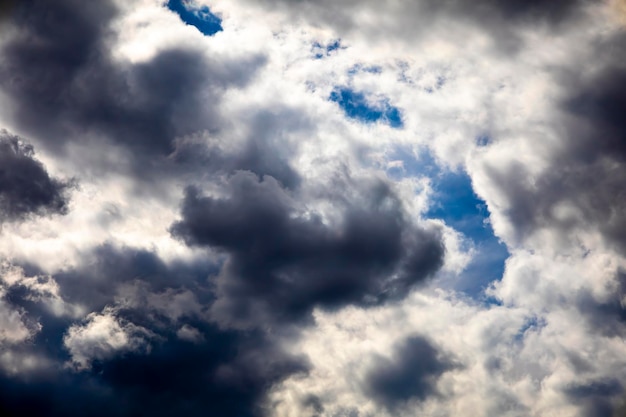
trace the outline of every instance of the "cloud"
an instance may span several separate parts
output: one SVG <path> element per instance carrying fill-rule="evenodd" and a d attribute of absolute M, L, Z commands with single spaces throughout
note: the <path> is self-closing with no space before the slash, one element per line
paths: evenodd
<path fill-rule="evenodd" d="M 172 151 L 174 138 L 204 130 L 216 131 L 221 125 L 217 104 L 226 87 L 244 86 L 264 62 L 262 54 L 241 59 L 225 57 L 219 61 L 206 55 L 196 48 L 185 45 L 163 49 L 146 62 L 129 63 L 114 59 L 110 49 L 115 44 L 116 36 L 111 27 L 120 10 L 111 2 L 106 1 L 89 8 L 74 0 L 56 0 L 51 2 L 35 1 L 20 4 L 20 10 L 13 22 L 15 29 L 2 48 L 3 63 L 0 67 L 3 89 L 10 99 L 17 125 L 35 137 L 46 137 L 41 146 L 60 152 L 72 144 L 81 143 L 99 147 L 103 138 L 110 145 L 121 145 L 133 150 L 125 156 L 144 160 L 141 164 L 133 166 L 138 176 Z M 97 142 L 91 141 L 92 135 L 100 138 Z M 142 156 L 157 156 L 156 160 Z"/>
<path fill-rule="evenodd" d="M 2 330 L 0 333 L 0 345 L 14 344 L 28 340 L 37 330 L 38 325 L 33 328 L 29 328 L 23 319 L 23 312 L 7 303 L 4 297 L 4 293 L 0 292 L 1 297 L 0 300 L 0 321 Z"/>
<path fill-rule="evenodd" d="M 379 358 L 373 369 L 368 373 L 365 383 L 367 392 L 378 402 L 386 408 L 393 409 L 412 400 L 422 401 L 432 395 L 438 395 L 436 384 L 438 378 L 442 373 L 452 370 L 455 366 L 454 362 L 442 355 L 425 337 L 415 336 L 405 340 L 397 347 L 391 359 Z"/>
<path fill-rule="evenodd" d="M 85 325 L 75 325 L 69 328 L 64 338 L 64 344 L 70 353 L 72 362 L 78 370 L 89 368 L 94 360 L 107 360 L 117 354 L 134 351 L 146 348 L 150 332 L 131 323 L 120 322 L 111 309 L 106 309 L 100 314 L 88 314 Z"/>
<path fill-rule="evenodd" d="M 196 329 L 186 324 L 185 324 L 175 333 L 180 339 L 194 343 L 198 343 L 202 342 L 204 338 L 200 332 Z"/>
<path fill-rule="evenodd" d="M 172 226 L 171 233 L 191 245 L 213 247 L 228 256 L 217 280 L 217 300 L 212 310 L 218 321 L 239 326 L 260 320 L 293 321 L 307 317 L 315 306 L 335 308 L 352 303 L 366 305 L 404 297 L 410 289 L 437 271 L 443 262 L 444 248 L 437 232 L 424 229 L 411 223 L 404 212 L 401 203 L 387 184 L 376 180 L 340 182 L 327 198 L 339 210 L 337 223 L 326 223 L 321 214 L 305 208 L 295 195 L 284 189 L 270 176 L 260 179 L 248 173 L 238 172 L 227 181 L 225 197 L 202 196 L 196 188 L 187 188 L 182 208 L 182 220 Z M 356 195 L 354 200 L 341 200 L 340 194 L 347 195 L 347 187 Z"/>
<path fill-rule="evenodd" d="M 68 199 L 67 195 L 72 183 L 50 177 L 42 163 L 35 159 L 33 146 L 26 143 L 18 137 L 9 133 L 5 130 L 0 130 L 0 221 L 21 220 L 31 215 L 67 214 Z"/>
<path fill-rule="evenodd" d="M 625 347 L 623 178 L 624 34 L 611 15 L 613 3 L 590 1 L 366 1 L 214 0 L 210 1 L 112 0 L 88 6 L 77 0 L 27 0 L 2 15 L 0 51 L 0 123 L 33 144 L 5 132 L 0 157 L 17 168 L 7 171 L 7 185 L 22 181 L 29 186 L 0 186 L 0 198 L 18 214 L 2 214 L 0 301 L 0 414 L 46 416 L 233 415 L 248 417 L 455 415 L 469 409 L 479 416 L 557 415 L 567 417 L 617 414 L 623 396 Z M 204 37 L 202 18 L 222 29 Z M 183 17 L 172 12 L 171 6 L 190 6 Z M 50 197 L 32 199 L 29 189 Z"/>
<path fill-rule="evenodd" d="M 601 416 L 611 417 L 615 416 L 615 408 L 609 398 L 623 393 L 623 389 L 621 383 L 616 380 L 601 380 L 599 381 L 593 381 L 587 384 L 580 384 L 571 386 L 566 389 L 566 394 L 576 402 L 585 404 L 585 415 L 590 417 L 594 416 L 603 417 Z"/>
<path fill-rule="evenodd" d="M 214 136 L 206 132 L 199 134 L 178 138 L 175 143 L 175 150 L 169 157 L 178 164 L 188 167 L 193 167 L 189 170 L 202 169 L 206 175 L 217 177 L 224 175 L 230 175 L 240 170 L 253 172 L 261 178 L 266 175 L 271 176 L 289 188 L 296 188 L 300 183 L 302 179 L 299 173 L 289 164 L 289 158 L 293 152 L 281 139 L 273 136 L 278 126 L 289 125 L 289 131 L 303 130 L 308 123 L 300 113 L 288 108 L 269 111 L 261 111 L 254 115 L 249 122 L 250 132 L 238 140 L 232 137 L 225 138 L 218 135 Z"/>
<path fill-rule="evenodd" d="M 8 416 L 24 415 L 79 416 L 86 412 L 94 416 L 127 416 L 146 414 L 163 417 L 181 413 L 191 416 L 203 416 L 209 410 L 225 415 L 257 416 L 261 414 L 258 404 L 266 388 L 289 374 L 306 372 L 306 363 L 299 358 L 286 356 L 275 343 L 263 339 L 259 334 L 244 336 L 233 333 L 224 333 L 202 326 L 207 341 L 200 343 L 190 343 L 184 340 L 154 343 L 149 354 L 144 351 L 134 352 L 107 351 L 108 360 L 97 360 L 91 363 L 92 368 L 75 371 L 52 372 L 29 374 L 27 378 L 0 376 L 0 409 Z M 91 344 L 90 354 L 95 352 Z"/>
<path fill-rule="evenodd" d="M 129 416 L 142 411 L 161 417 L 182 412 L 192 416 L 205 414 L 207 407 L 224 414 L 259 415 L 259 403 L 268 387 L 290 375 L 307 373 L 306 358 L 286 352 L 279 341 L 283 338 L 277 334 L 271 337 L 261 332 L 222 331 L 207 322 L 202 310 L 211 298 L 203 288 L 207 271 L 185 272 L 185 267 L 178 263 L 166 264 L 154 254 L 125 248 L 120 253 L 109 247 L 98 249 L 84 261 L 87 268 L 64 272 L 51 277 L 29 277 L 18 267 L 9 267 L 3 277 L 14 304 L 6 304 L 3 297 L 0 307 L 8 321 L 4 326 L 12 340 L 2 341 L 5 352 L 0 358 L 0 365 L 14 376 L 0 375 L 0 386 L 4 387 L 0 403 L 7 415 L 82 415 L 88 409 L 91 414 Z M 56 297 L 83 301 L 82 316 L 62 315 L 46 307 L 51 289 L 60 290 Z M 36 328 L 27 327 L 34 317 L 39 319 Z M 81 282 L 83 289 L 74 291 L 74 282 Z"/>
<path fill-rule="evenodd" d="M 590 0 L 555 0 L 512 1 L 482 0 L 478 1 L 456 0 L 441 1 L 433 0 L 390 2 L 364 1 L 351 0 L 338 3 L 326 0 L 305 2 L 290 0 L 266 0 L 253 3 L 247 0 L 241 2 L 256 5 L 260 4 L 263 8 L 288 14 L 290 20 L 302 20 L 313 26 L 329 27 L 344 38 L 366 37 L 369 42 L 385 44 L 390 38 L 400 44 L 430 41 L 437 42 L 448 40 L 456 43 L 478 26 L 489 36 L 491 42 L 499 52 L 509 53 L 519 51 L 522 41 L 519 30 L 527 28 L 542 28 L 546 26 L 556 30 L 562 26 L 578 19 L 585 11 L 586 6 L 594 2 Z"/>
<path fill-rule="evenodd" d="M 217 267 L 208 260 L 190 261 L 177 260 L 167 264 L 153 251 L 124 246 L 119 247 L 110 243 L 105 243 L 83 254 L 82 262 L 75 267 L 62 270 L 53 275 L 60 288 L 60 293 L 65 300 L 72 303 L 81 303 L 90 311 L 99 311 L 114 301 L 124 305 L 153 308 L 163 312 L 167 315 L 175 317 L 182 314 L 180 308 L 196 309 L 196 303 L 189 302 L 198 297 L 203 297 L 202 287 L 207 276 L 216 271 Z M 170 298 L 183 297 L 179 302 L 172 304 Z M 189 289 L 195 293 L 188 293 Z"/>
<path fill-rule="evenodd" d="M 23 268 L 6 262 L 0 266 L 2 275 L 0 279 L 0 286 L 6 293 L 7 297 L 12 300 L 15 307 L 24 308 L 28 307 L 32 314 L 32 306 L 27 304 L 34 303 L 43 306 L 47 313 L 57 317 L 69 317 L 76 318 L 84 314 L 84 308 L 79 304 L 66 303 L 61 294 L 61 288 L 52 276 L 41 275 L 27 276 Z"/>

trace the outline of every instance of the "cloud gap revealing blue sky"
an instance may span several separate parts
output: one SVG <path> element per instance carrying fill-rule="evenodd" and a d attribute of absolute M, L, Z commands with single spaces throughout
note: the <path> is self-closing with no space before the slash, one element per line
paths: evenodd
<path fill-rule="evenodd" d="M 507 248 L 495 235 L 489 220 L 489 212 L 485 203 L 476 194 L 473 189 L 470 177 L 463 170 L 455 171 L 440 167 L 428 152 L 423 152 L 417 159 L 405 150 L 398 149 L 391 159 L 403 161 L 403 169 L 393 168 L 387 172 L 393 177 L 398 178 L 406 176 L 428 176 L 431 180 L 431 185 L 433 192 L 430 208 L 424 215 L 428 218 L 440 219 L 450 226 L 464 235 L 471 240 L 477 252 L 455 285 L 455 289 L 463 292 L 472 297 L 482 298 L 484 289 L 492 282 L 501 279 L 504 271 L 504 264 L 509 255 Z"/>
<path fill-rule="evenodd" d="M 444 86 L 446 82 L 446 78 L 443 76 L 437 76 L 434 86 L 425 88 L 425 91 L 430 94 L 434 93 L 436 91 L 440 90 Z"/>
<path fill-rule="evenodd" d="M 166 3 L 168 8 L 179 15 L 182 21 L 189 25 L 196 27 L 202 34 L 209 36 L 213 35 L 218 32 L 222 31 L 221 20 L 218 16 L 214 15 L 207 6 L 198 6 L 189 0 L 170 0 Z"/>
<path fill-rule="evenodd" d="M 312 51 L 315 59 L 321 59 L 330 56 L 334 52 L 343 49 L 347 48 L 341 44 L 341 39 L 335 39 L 326 44 L 323 44 L 317 41 L 313 43 L 312 47 Z"/>
<path fill-rule="evenodd" d="M 355 64 L 348 70 L 348 74 L 352 76 L 357 74 L 360 72 L 368 73 L 373 74 L 378 74 L 382 73 L 382 67 L 378 65 L 371 65 Z"/>
<path fill-rule="evenodd" d="M 331 93 L 329 99 L 339 105 L 343 110 L 347 117 L 366 123 L 383 122 L 393 128 L 401 128 L 404 126 L 401 110 L 390 104 L 389 99 L 385 98 L 374 101 L 370 99 L 365 93 L 356 91 L 348 87 L 336 87 Z"/>

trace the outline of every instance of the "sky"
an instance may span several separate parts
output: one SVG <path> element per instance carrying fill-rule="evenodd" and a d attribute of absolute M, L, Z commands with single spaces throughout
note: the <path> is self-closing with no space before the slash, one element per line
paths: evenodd
<path fill-rule="evenodd" d="M 626 413 L 626 2 L 619 0 L 99 0 L 0 1 L 0 415 L 11 416 L 447 417 L 624 417 Z"/>

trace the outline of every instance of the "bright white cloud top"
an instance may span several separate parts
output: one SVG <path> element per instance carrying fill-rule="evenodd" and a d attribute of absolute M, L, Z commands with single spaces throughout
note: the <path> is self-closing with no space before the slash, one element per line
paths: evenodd
<path fill-rule="evenodd" d="M 499 416 L 618 417 L 626 412 L 626 37 L 623 1 L 480 1 L 109 0 L 87 5 L 77 0 L 29 0 L 0 6 L 0 411 L 3 415 L 62 416 L 206 415 L 300 417 L 439 416 Z"/>

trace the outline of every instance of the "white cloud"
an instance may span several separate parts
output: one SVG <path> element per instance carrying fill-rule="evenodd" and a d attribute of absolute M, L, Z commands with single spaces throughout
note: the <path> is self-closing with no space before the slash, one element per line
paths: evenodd
<path fill-rule="evenodd" d="M 198 329 L 195 328 L 186 324 L 177 330 L 176 334 L 178 338 L 189 342 L 198 343 L 203 342 L 204 338 Z"/>
<path fill-rule="evenodd" d="M 0 345 L 13 344 L 26 341 L 37 331 L 39 326 L 37 326 L 33 329 L 27 327 L 23 320 L 23 311 L 10 305 L 3 299 L 5 294 L 0 291 Z"/>
<path fill-rule="evenodd" d="M 144 328 L 125 321 L 116 316 L 114 309 L 107 308 L 100 313 L 92 313 L 87 316 L 84 324 L 77 324 L 70 327 L 63 339 L 64 345 L 72 357 L 71 364 L 78 370 L 89 369 L 94 360 L 106 360 L 123 353 L 142 351 L 149 348 L 149 340 L 152 336 L 151 332 Z"/>

